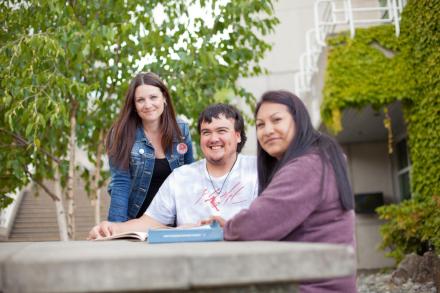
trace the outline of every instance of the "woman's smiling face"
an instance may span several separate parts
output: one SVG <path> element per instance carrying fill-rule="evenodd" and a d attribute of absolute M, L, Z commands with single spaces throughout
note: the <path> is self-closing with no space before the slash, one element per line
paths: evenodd
<path fill-rule="evenodd" d="M 157 87 L 149 85 L 141 85 L 136 88 L 134 97 L 135 107 L 138 114 L 144 123 L 155 122 L 159 121 L 160 118 L 164 111 L 165 99 L 160 89 Z"/>
<path fill-rule="evenodd" d="M 296 131 L 295 128 L 295 123 L 291 114 L 289 111 L 287 106 L 278 103 L 264 102 L 259 109 L 256 118 L 256 126 L 257 138 L 263 150 L 267 152 L 271 156 L 280 160 L 288 148 L 295 136 Z"/>

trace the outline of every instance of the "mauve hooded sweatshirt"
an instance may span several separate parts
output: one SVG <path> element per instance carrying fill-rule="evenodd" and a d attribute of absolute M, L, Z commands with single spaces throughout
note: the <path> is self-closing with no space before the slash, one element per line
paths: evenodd
<path fill-rule="evenodd" d="M 224 229 L 224 240 L 240 240 L 244 241 L 261 240 L 331 243 L 351 245 L 355 249 L 354 220 L 354 210 L 344 210 L 341 205 L 333 168 L 328 164 L 324 165 L 318 154 L 306 154 L 289 162 L 276 173 L 267 187 L 248 209 L 244 209 L 226 223 Z M 349 277 L 300 283 L 300 292 L 342 292 L 347 293 L 356 292 L 356 278 L 355 274 Z"/>

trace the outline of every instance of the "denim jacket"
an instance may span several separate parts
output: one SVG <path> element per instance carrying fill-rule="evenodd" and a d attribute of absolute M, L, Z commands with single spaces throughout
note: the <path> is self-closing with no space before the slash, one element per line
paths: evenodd
<path fill-rule="evenodd" d="M 153 146 L 148 140 L 145 135 L 142 126 L 136 129 L 135 141 L 131 151 L 128 170 L 122 170 L 118 168 L 110 163 L 111 181 L 108 187 L 108 191 L 111 197 L 108 220 L 114 222 L 122 222 L 136 217 L 145 199 L 150 183 L 154 166 L 155 159 Z M 187 147 L 185 154 L 181 149 L 178 153 L 178 147 L 186 147 L 179 142 L 177 136 L 173 140 L 172 150 L 165 153 L 166 157 L 172 170 L 182 165 L 192 163 L 194 160 L 193 156 L 192 143 L 188 125 L 179 119 L 177 121 L 183 135 L 183 142 Z"/>

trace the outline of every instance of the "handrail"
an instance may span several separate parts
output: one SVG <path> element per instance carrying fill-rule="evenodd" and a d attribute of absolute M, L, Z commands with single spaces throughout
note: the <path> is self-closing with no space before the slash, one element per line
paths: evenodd
<path fill-rule="evenodd" d="M 404 0 L 387 0 L 387 6 L 377 6 L 377 2 L 378 1 L 373 1 L 376 5 L 368 7 L 354 7 L 351 0 L 317 0 L 314 5 L 314 13 L 315 29 L 317 32 L 318 43 L 325 47 L 325 39 L 328 33 L 326 27 L 330 27 L 340 25 L 348 25 L 351 37 L 354 37 L 356 26 L 361 24 L 388 23 L 394 23 L 397 37 L 400 33 L 400 26 L 399 24 L 401 11 L 406 3 Z M 374 17 L 370 16 L 369 18 L 359 19 L 354 17 L 354 13 L 377 12 L 381 11 L 388 12 L 388 18 L 380 17 Z M 326 13 L 319 13 L 323 10 L 331 8 L 331 17 Z M 337 3 L 342 3 L 342 8 L 338 8 Z M 337 17 L 342 14 L 344 18 Z"/>

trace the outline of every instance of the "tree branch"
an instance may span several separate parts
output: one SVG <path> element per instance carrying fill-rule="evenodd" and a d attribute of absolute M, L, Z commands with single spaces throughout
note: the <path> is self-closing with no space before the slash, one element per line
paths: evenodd
<path fill-rule="evenodd" d="M 59 201 L 60 199 L 58 196 L 48 189 L 49 188 L 39 180 L 36 180 L 32 174 L 25 168 L 25 171 L 26 173 L 32 180 L 34 182 L 39 186 L 55 201 Z"/>
<path fill-rule="evenodd" d="M 29 142 L 24 138 L 20 135 L 12 132 L 3 128 L 0 128 L 0 131 L 2 131 L 12 136 L 17 142 L 20 146 L 27 146 L 31 145 L 33 146 L 34 144 Z M 38 149 L 43 153 L 52 159 L 52 160 L 58 164 L 60 164 L 60 162 L 61 160 L 47 151 L 40 147 Z"/>

